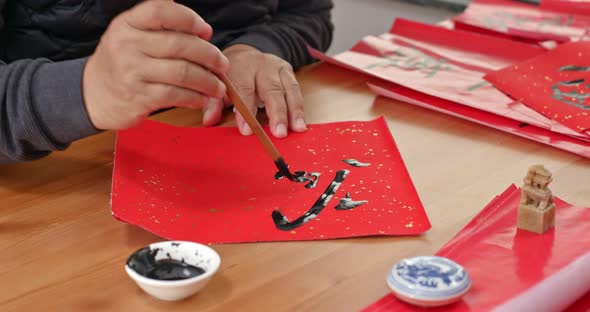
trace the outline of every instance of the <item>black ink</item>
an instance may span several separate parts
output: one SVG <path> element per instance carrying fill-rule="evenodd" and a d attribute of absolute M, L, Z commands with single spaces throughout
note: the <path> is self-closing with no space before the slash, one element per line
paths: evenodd
<path fill-rule="evenodd" d="M 275 175 L 275 179 L 279 179 L 283 177 L 287 177 L 290 181 L 294 181 L 294 175 L 290 172 L 289 167 L 286 163 L 282 157 L 279 157 L 275 162 L 275 166 L 277 167 L 278 171 Z"/>
<path fill-rule="evenodd" d="M 558 71 L 562 72 L 565 71 L 578 71 L 585 72 L 590 71 L 590 67 L 581 66 L 575 65 L 566 65 L 561 67 L 560 67 Z"/>
<path fill-rule="evenodd" d="M 317 172 L 311 172 L 307 175 L 315 178 L 307 184 L 304 186 L 309 189 L 310 188 L 315 188 L 317 185 L 319 178 L 321 174 Z"/>
<path fill-rule="evenodd" d="M 315 218 L 325 208 L 344 180 L 349 173 L 349 170 L 338 170 L 334 179 L 324 192 L 316 201 L 312 207 L 303 215 L 291 222 L 278 210 L 272 211 L 272 217 L 275 224 L 278 229 L 285 231 L 291 230 L 304 224 Z"/>
<path fill-rule="evenodd" d="M 307 188 L 314 188 L 317 184 L 319 177 L 321 174 L 316 172 L 312 172 L 308 173 L 304 171 L 296 171 L 295 174 L 295 182 L 299 183 L 310 182 L 304 186 Z"/>
<path fill-rule="evenodd" d="M 383 55 L 394 55 L 404 57 L 408 56 L 399 51 L 393 51 L 390 53 L 387 52 Z"/>
<path fill-rule="evenodd" d="M 157 266 L 151 271 L 146 275 L 146 277 L 159 280 L 181 280 L 190 278 L 198 276 L 205 272 L 202 268 L 186 264 L 177 260 L 162 260 L 157 262 Z"/>
<path fill-rule="evenodd" d="M 301 183 L 311 181 L 312 179 L 307 177 L 307 175 L 306 171 L 295 171 L 294 174 L 294 181 L 297 183 Z"/>
<path fill-rule="evenodd" d="M 590 93 L 585 93 L 584 91 L 578 90 L 565 91 L 560 89 L 560 86 L 567 87 L 580 87 L 581 84 L 584 83 L 584 79 L 580 79 L 571 81 L 559 82 L 552 86 L 553 98 L 563 103 L 567 104 L 586 110 L 590 110 L 590 105 L 586 105 L 585 102 L 590 97 Z"/>
<path fill-rule="evenodd" d="M 566 26 L 572 24 L 574 20 L 573 16 L 563 16 L 535 17 L 523 16 L 506 12 L 501 12 L 499 11 L 483 17 L 481 21 L 487 28 L 492 29 L 502 28 L 503 29 L 514 27 L 518 28 L 525 23 L 535 24 L 537 28 L 542 28 L 548 25 L 553 25 Z M 524 2 L 535 2 L 538 4 L 539 1 L 535 0 L 521 0 Z"/>
<path fill-rule="evenodd" d="M 173 243 L 175 242 L 171 243 L 171 246 L 177 247 L 180 246 L 180 243 Z"/>
<path fill-rule="evenodd" d="M 582 79 L 573 80 L 569 81 L 559 82 L 558 85 L 567 86 L 578 86 L 584 82 L 586 80 L 582 78 Z"/>
<path fill-rule="evenodd" d="M 291 180 L 297 183 L 299 183 L 310 182 L 304 186 L 307 188 L 314 188 L 317 184 L 319 177 L 321 174 L 316 172 L 312 172 L 308 173 L 305 171 L 295 171 L 292 175 L 293 179 Z M 282 172 L 277 172 L 274 177 L 277 180 L 282 179 L 284 176 Z"/>
<path fill-rule="evenodd" d="M 206 272 L 205 270 L 199 267 L 187 264 L 185 262 L 172 259 L 166 259 L 156 260 L 156 255 L 162 250 L 158 248 L 152 250 L 148 247 L 145 247 L 136 252 L 128 259 L 127 264 L 129 267 L 139 274 L 146 277 L 159 280 L 182 280 L 198 276 Z"/>
<path fill-rule="evenodd" d="M 359 206 L 367 203 L 368 201 L 367 200 L 353 201 L 351 197 L 349 192 L 347 192 L 345 198 L 341 198 L 338 205 L 334 208 L 337 210 L 350 210 Z"/>
<path fill-rule="evenodd" d="M 553 99 L 557 100 L 565 104 L 571 105 L 584 110 L 590 110 L 590 105 L 586 103 L 586 100 L 590 98 L 590 93 L 588 93 L 588 84 L 581 86 L 587 82 L 583 78 L 574 80 L 558 82 L 552 86 L 553 95 Z M 586 72 L 590 71 L 590 66 L 588 67 L 573 65 L 567 65 L 559 68 L 560 72 L 574 71 L 577 72 Z"/>
<path fill-rule="evenodd" d="M 371 165 L 370 163 L 363 163 L 355 159 L 345 159 L 342 161 L 354 167 L 367 167 Z"/>
<path fill-rule="evenodd" d="M 438 72 L 451 70 L 447 64 L 447 60 L 443 58 L 435 58 L 426 54 L 420 50 L 413 47 L 408 47 L 408 49 L 418 54 L 414 56 L 410 56 L 398 51 L 387 52 L 379 57 L 385 59 L 385 61 L 374 63 L 366 66 L 366 69 L 371 69 L 375 67 L 385 68 L 394 67 L 404 70 L 411 71 L 418 71 L 425 74 L 425 78 L 429 78 L 435 76 Z"/>
<path fill-rule="evenodd" d="M 517 126 L 520 128 L 523 128 L 529 126 L 529 124 L 527 123 L 521 123 Z"/>
<path fill-rule="evenodd" d="M 484 87 L 491 86 L 492 84 L 487 81 L 482 81 L 467 87 L 467 91 L 472 92 Z"/>

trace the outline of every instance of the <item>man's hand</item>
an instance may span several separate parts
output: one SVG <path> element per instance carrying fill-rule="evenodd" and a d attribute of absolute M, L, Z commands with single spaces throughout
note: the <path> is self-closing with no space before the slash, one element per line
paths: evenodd
<path fill-rule="evenodd" d="M 208 42 L 212 34 L 212 28 L 192 10 L 173 1 L 161 0 L 155 0 L 144 2 L 121 14 L 112 21 L 94 53 L 87 62 L 83 77 L 83 88 L 84 100 L 91 121 L 97 129 L 122 129 L 134 126 L 155 110 L 173 106 L 204 108 L 213 98 L 221 99 L 225 96 L 226 88 L 216 75 L 226 72 L 229 66 L 228 59 L 214 46 Z"/>
<path fill-rule="evenodd" d="M 245 45 L 235 45 L 223 50 L 230 62 L 230 68 L 227 75 L 236 87 L 251 112 L 255 115 L 258 106 L 264 106 L 269 117 L 271 133 L 276 137 L 281 138 L 287 136 L 288 129 L 301 133 L 307 129 L 303 107 L 303 97 L 297 81 L 293 73 L 292 67 L 285 61 L 273 55 L 263 53 L 252 47 Z M 215 122 L 221 114 L 221 105 L 212 104 L 205 109 L 204 124 L 207 125 Z M 236 111 L 236 122 L 241 134 L 250 135 L 252 131 L 240 114 Z"/>

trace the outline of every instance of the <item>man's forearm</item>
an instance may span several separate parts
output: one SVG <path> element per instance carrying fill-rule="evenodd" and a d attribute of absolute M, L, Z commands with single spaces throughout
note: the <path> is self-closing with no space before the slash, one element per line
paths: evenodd
<path fill-rule="evenodd" d="M 72 141 L 98 132 L 89 121 L 82 96 L 81 82 L 85 59 L 81 59 L 55 63 L 42 59 L 36 60 L 21 60 L 7 65 L 0 62 L 0 163 L 37 159 L 47 155 L 52 151 L 65 149 Z"/>

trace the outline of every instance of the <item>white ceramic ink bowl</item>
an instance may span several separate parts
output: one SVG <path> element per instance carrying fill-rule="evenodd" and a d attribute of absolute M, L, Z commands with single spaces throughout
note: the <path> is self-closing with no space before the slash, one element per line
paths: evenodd
<path fill-rule="evenodd" d="M 407 258 L 402 260 L 392 267 L 387 276 L 387 284 L 397 298 L 401 300 L 414 305 L 425 307 L 433 307 L 446 305 L 458 301 L 469 289 L 472 283 L 468 273 L 458 264 L 450 259 L 436 256 L 418 256 L 420 257 Z"/>
<path fill-rule="evenodd" d="M 217 252 L 208 246 L 188 241 L 165 241 L 151 244 L 136 251 L 128 258 L 125 268 L 128 275 L 147 293 L 159 299 L 171 301 L 184 299 L 196 293 L 203 288 L 217 271 L 220 265 L 220 258 Z"/>

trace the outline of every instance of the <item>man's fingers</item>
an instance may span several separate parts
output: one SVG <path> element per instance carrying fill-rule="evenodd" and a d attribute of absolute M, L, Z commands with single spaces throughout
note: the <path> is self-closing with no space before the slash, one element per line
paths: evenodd
<path fill-rule="evenodd" d="M 264 102 L 266 107 L 267 114 L 269 118 L 271 132 L 275 137 L 282 138 L 287 136 L 288 132 L 287 126 L 289 122 L 287 118 L 288 114 L 287 104 L 285 98 L 285 91 L 278 73 L 274 67 L 274 71 L 267 70 L 260 72 L 260 74 L 256 76 L 256 86 L 259 95 Z"/>
<path fill-rule="evenodd" d="M 253 78 L 255 74 L 249 73 L 246 68 L 245 70 L 239 70 L 235 72 L 230 72 L 228 77 L 233 84 L 239 94 L 244 102 L 248 110 L 255 116 L 257 111 L 255 100 L 256 100 L 255 82 Z M 241 114 L 236 110 L 235 114 L 237 126 L 241 134 L 246 135 L 250 135 L 253 133 L 251 128 L 247 124 Z"/>
<path fill-rule="evenodd" d="M 208 97 L 202 94 L 189 89 L 187 89 L 171 85 L 160 83 L 146 83 L 145 88 L 145 93 L 150 99 L 149 105 L 153 105 L 149 109 L 153 111 L 159 109 L 173 106 L 180 107 L 186 107 L 196 109 L 201 109 L 207 105 L 209 101 Z"/>
<path fill-rule="evenodd" d="M 125 16 L 125 20 L 131 27 L 143 30 L 168 30 L 182 32 L 199 36 L 205 40 L 209 40 L 212 35 L 212 27 L 204 21 L 199 15 L 189 8 L 173 1 L 161 0 L 154 0 L 152 1 L 145 1 L 128 11 Z"/>
<path fill-rule="evenodd" d="M 207 127 L 212 126 L 219 122 L 222 116 L 222 112 L 224 105 L 222 100 L 215 98 L 210 98 L 208 104 L 204 107 L 203 116 L 203 125 Z"/>
<path fill-rule="evenodd" d="M 292 130 L 298 132 L 304 132 L 307 128 L 305 120 L 305 115 L 303 107 L 303 96 L 299 84 L 289 68 L 283 67 L 278 72 L 285 91 L 285 96 L 287 103 L 289 118 L 289 125 Z"/>
<path fill-rule="evenodd" d="M 203 94 L 209 97 L 222 98 L 226 93 L 225 85 L 215 75 L 199 66 L 184 60 L 176 60 L 148 58 L 143 64 L 142 79 L 147 82 L 156 83 L 162 83 L 192 90 Z"/>
<path fill-rule="evenodd" d="M 218 74 L 222 74 L 226 72 L 229 67 L 229 62 L 225 55 L 215 46 L 204 40 L 188 34 L 170 31 L 163 31 L 159 32 L 146 33 L 142 38 L 142 50 L 145 54 L 154 58 L 169 59 L 183 59 L 193 63 L 198 64 Z"/>

